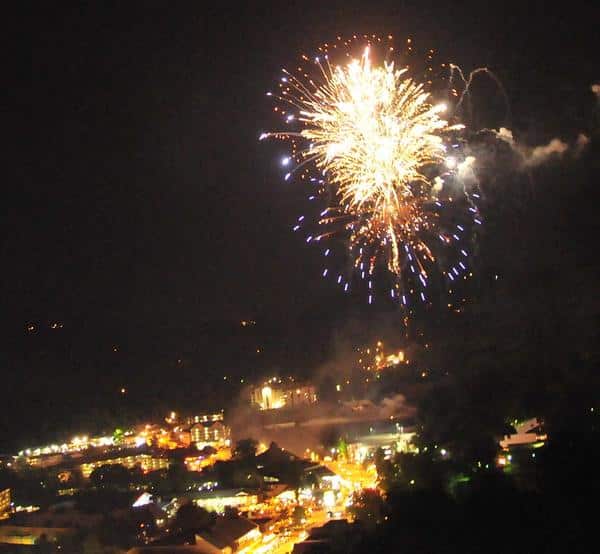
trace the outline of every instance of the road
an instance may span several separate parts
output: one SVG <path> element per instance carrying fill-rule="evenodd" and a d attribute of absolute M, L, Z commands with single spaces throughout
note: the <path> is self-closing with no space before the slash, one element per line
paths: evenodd
<path fill-rule="evenodd" d="M 292 552 L 295 543 L 304 541 L 308 537 L 310 529 L 321 526 L 329 519 L 325 510 L 315 510 L 309 516 L 300 528 L 288 529 L 283 528 L 279 534 L 272 535 L 260 544 L 247 549 L 243 550 L 243 554 L 288 554 Z"/>
<path fill-rule="evenodd" d="M 377 484 L 377 473 L 373 464 L 365 469 L 362 465 L 341 461 L 332 461 L 324 464 L 335 473 L 340 476 L 340 494 L 335 505 L 326 509 L 312 505 L 306 505 L 308 516 L 300 528 L 294 527 L 289 519 L 277 529 L 277 533 L 266 537 L 261 544 L 254 546 L 243 551 L 243 554 L 288 554 L 292 552 L 294 544 L 306 540 L 312 527 L 320 527 L 329 520 L 328 512 L 335 514 L 334 518 L 347 517 L 346 510 L 347 503 L 354 492 L 366 488 L 375 488 Z"/>

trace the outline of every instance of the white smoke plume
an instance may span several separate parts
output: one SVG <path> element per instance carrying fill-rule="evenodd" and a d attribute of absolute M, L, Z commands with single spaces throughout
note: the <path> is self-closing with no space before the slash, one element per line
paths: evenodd
<path fill-rule="evenodd" d="M 474 165 L 477 159 L 473 156 L 467 156 L 457 167 L 457 174 L 462 183 L 466 186 L 472 185 L 477 182 L 477 178 L 474 171 Z"/>
<path fill-rule="evenodd" d="M 502 127 L 496 132 L 496 136 L 510 145 L 514 150 L 515 146 L 515 143 L 512 132 L 511 130 L 503 127 Z"/>
<path fill-rule="evenodd" d="M 578 155 L 584 150 L 589 143 L 590 142 L 590 138 L 581 132 L 578 136 L 576 141 L 574 151 L 575 149 L 575 154 Z"/>
<path fill-rule="evenodd" d="M 548 160 L 551 156 L 555 155 L 558 157 L 562 157 L 565 152 L 569 149 L 568 145 L 560 139 L 554 138 L 546 145 L 539 146 L 535 147 L 530 151 L 529 156 L 525 157 L 524 164 L 527 167 L 533 167 L 541 165 Z"/>
<path fill-rule="evenodd" d="M 379 410 L 380 416 L 386 419 L 391 416 L 404 415 L 408 412 L 411 412 L 414 408 L 408 404 L 404 395 L 400 394 L 397 394 L 391 397 L 387 397 L 382 399 L 379 405 Z"/>
<path fill-rule="evenodd" d="M 494 133 L 501 140 L 507 143 L 518 154 L 521 159 L 521 164 L 523 168 L 531 168 L 539 166 L 545 163 L 552 158 L 562 158 L 569 150 L 576 156 L 580 154 L 589 142 L 589 138 L 583 134 L 579 135 L 574 145 L 570 146 L 565 142 L 557 138 L 553 138 L 548 144 L 532 147 L 518 144 L 515 140 L 511 130 L 502 127 Z"/>

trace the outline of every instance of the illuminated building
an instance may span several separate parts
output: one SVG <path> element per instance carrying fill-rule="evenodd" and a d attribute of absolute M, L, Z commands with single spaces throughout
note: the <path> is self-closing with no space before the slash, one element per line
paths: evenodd
<path fill-rule="evenodd" d="M 320 489 L 329 490 L 339 490 L 341 481 L 340 476 L 333 472 L 332 470 L 325 466 L 320 464 L 314 464 L 304 468 L 304 476 L 310 476 L 311 480 L 315 482 Z"/>
<path fill-rule="evenodd" d="M 137 442 L 139 446 L 148 445 L 146 446 L 151 446 L 157 442 L 161 431 L 159 425 L 155 424 L 146 424 L 138 430 L 137 438 Z"/>
<path fill-rule="evenodd" d="M 161 449 L 174 449 L 178 447 L 178 443 L 172 433 L 163 430 L 156 438 L 156 446 Z"/>
<path fill-rule="evenodd" d="M 251 404 L 262 410 L 279 409 L 285 407 L 292 408 L 298 406 L 305 406 L 317 402 L 316 388 L 311 385 L 299 385 L 283 383 L 281 379 L 272 378 L 261 386 L 253 388 L 251 392 Z"/>
<path fill-rule="evenodd" d="M 210 511 L 223 513 L 227 506 L 240 509 L 249 509 L 258 503 L 258 495 L 247 491 L 243 489 L 223 489 L 200 493 L 194 497 L 193 502 L 198 506 Z"/>
<path fill-rule="evenodd" d="M 0 491 L 0 519 L 7 517 L 11 507 L 11 496 L 10 487 Z"/>
<path fill-rule="evenodd" d="M 178 447 L 182 447 L 186 448 L 190 446 L 191 442 L 191 434 L 189 430 L 183 430 L 179 428 L 175 428 L 174 437 L 177 443 Z"/>
<path fill-rule="evenodd" d="M 193 424 L 190 429 L 191 441 L 193 443 L 200 449 L 206 446 L 220 446 L 228 444 L 230 437 L 230 428 L 217 420 L 218 421 L 206 422 L 201 422 Z"/>
<path fill-rule="evenodd" d="M 88 437 L 87 435 L 73 437 L 69 443 L 47 445 L 42 447 L 30 448 L 19 451 L 18 456 L 24 458 L 25 462 L 34 467 L 50 467 L 58 464 L 64 461 L 63 454 L 77 454 L 91 447 L 103 447 L 113 445 L 113 437 L 107 436 Z"/>
<path fill-rule="evenodd" d="M 64 470 L 59 472 L 58 471 L 57 476 L 58 482 L 62 484 L 67 483 L 73 478 L 73 472 L 69 470 Z"/>
<path fill-rule="evenodd" d="M 515 422 L 515 427 L 516 433 L 509 435 L 505 435 L 503 439 L 499 443 L 502 449 L 507 450 L 512 447 L 528 445 L 536 446 L 538 444 L 543 444 L 547 439 L 547 435 L 542 430 L 541 422 L 537 418 L 533 418 L 520 423 Z"/>
<path fill-rule="evenodd" d="M 129 431 L 124 433 L 119 439 L 118 445 L 121 447 L 130 448 L 134 448 L 139 446 L 145 442 L 140 440 L 139 436 Z"/>
<path fill-rule="evenodd" d="M 167 422 L 169 424 L 176 424 L 178 421 L 178 416 L 176 412 L 172 411 L 171 411 L 169 415 L 166 417 L 165 418 L 165 422 Z"/>
<path fill-rule="evenodd" d="M 192 441 L 189 429 L 183 427 L 177 426 L 170 430 L 161 429 L 155 432 L 151 433 L 144 431 L 138 437 L 145 438 L 146 444 L 153 445 L 161 449 L 166 449 L 185 448 L 189 447 Z"/>
<path fill-rule="evenodd" d="M 223 411 L 211 414 L 195 415 L 187 418 L 187 423 L 191 425 L 198 423 L 206 423 L 210 422 L 223 421 L 224 417 Z"/>
<path fill-rule="evenodd" d="M 26 457 L 27 463 L 33 467 L 44 468 L 52 467 L 61 464 L 65 459 L 64 454 L 48 454 L 50 455 L 45 455 Z"/>
<path fill-rule="evenodd" d="M 130 469 L 139 465 L 144 473 L 162 469 L 167 469 L 170 461 L 166 458 L 145 453 L 134 452 L 129 454 L 105 458 L 80 464 L 80 469 L 84 477 L 88 479 L 93 470 L 106 465 L 120 464 Z"/>
<path fill-rule="evenodd" d="M 363 435 L 356 438 L 347 444 L 348 459 L 355 463 L 362 463 L 373 455 L 377 449 L 381 448 L 384 452 L 384 456 L 388 459 L 394 454 L 398 452 L 415 452 L 416 449 L 412 442 L 415 435 L 413 431 L 408 432 L 400 431 L 394 432 L 388 432 Z"/>
<path fill-rule="evenodd" d="M 90 438 L 89 442 L 90 446 L 96 447 L 100 447 L 109 446 L 113 445 L 113 437 L 111 436 L 97 436 L 99 437 L 94 437 Z"/>
<path fill-rule="evenodd" d="M 231 459 L 231 448 L 220 448 L 214 453 L 209 455 L 189 456 L 184 459 L 188 471 L 201 471 L 203 468 L 211 466 L 218 461 L 226 461 Z"/>

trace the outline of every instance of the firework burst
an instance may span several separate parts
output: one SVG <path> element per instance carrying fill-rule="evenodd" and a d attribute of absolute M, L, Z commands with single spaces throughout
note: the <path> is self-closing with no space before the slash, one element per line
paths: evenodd
<path fill-rule="evenodd" d="M 309 200 L 320 198 L 326 203 L 316 218 L 318 232 L 307 233 L 306 242 L 317 242 L 330 237 L 342 238 L 346 256 L 350 261 L 351 273 L 367 284 L 369 304 L 373 301 L 375 291 L 373 283 L 378 274 L 386 274 L 384 281 L 390 296 L 405 305 L 411 293 L 426 302 L 425 292 L 432 269 L 438 262 L 438 243 L 464 257 L 440 272 L 451 282 L 467 271 L 465 247 L 455 248 L 467 231 L 466 226 L 456 223 L 455 211 L 448 208 L 454 204 L 451 184 L 457 179 L 461 169 L 473 162 L 462 152 L 460 135 L 465 126 L 445 115 L 448 111 L 448 101 L 435 101 L 431 91 L 432 79 L 421 81 L 412 77 L 408 67 L 397 67 L 394 61 L 373 62 L 370 39 L 359 57 L 336 64 L 330 63 L 328 53 L 314 59 L 313 65 L 306 55 L 295 73 L 284 69 L 278 93 L 267 93 L 278 101 L 274 111 L 282 115 L 289 130 L 261 134 L 260 139 L 273 138 L 289 142 L 290 154 L 282 159 L 282 165 L 292 168 L 285 175 L 285 181 L 295 175 L 314 184 Z M 332 272 L 346 292 L 354 280 L 347 272 Z M 471 222 L 480 223 L 478 210 L 470 194 L 466 197 Z M 293 229 L 307 228 L 305 216 L 300 216 Z M 350 43 L 339 43 L 341 51 Z M 328 257 L 331 249 L 327 247 L 323 253 Z M 324 268 L 323 277 L 330 273 L 329 268 Z"/>

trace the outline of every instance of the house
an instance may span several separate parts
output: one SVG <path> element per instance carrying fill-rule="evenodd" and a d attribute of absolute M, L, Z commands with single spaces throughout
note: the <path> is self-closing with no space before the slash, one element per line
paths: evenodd
<path fill-rule="evenodd" d="M 258 525 L 243 517 L 237 516 L 226 516 L 218 518 L 215 524 L 210 530 L 200 532 L 196 534 L 196 546 L 203 548 L 207 554 L 230 554 L 257 544 L 261 540 L 262 536 Z"/>
<path fill-rule="evenodd" d="M 505 435 L 503 439 L 499 442 L 500 446 L 505 450 L 507 450 L 511 447 L 518 446 L 531 445 L 543 442 L 547 440 L 547 436 L 542 430 L 541 422 L 537 418 L 533 418 L 516 425 L 515 426 L 516 433 L 509 435 Z"/>
<path fill-rule="evenodd" d="M 271 533 L 274 529 L 277 518 L 270 516 L 264 517 L 254 517 L 248 518 L 258 526 L 260 531 L 264 534 Z"/>
<path fill-rule="evenodd" d="M 187 533 L 176 535 L 168 535 L 152 544 L 145 546 L 140 546 L 130 549 L 126 554 L 181 553 L 214 554 L 232 554 L 241 550 L 258 544 L 262 538 L 258 525 L 245 518 L 234 515 L 218 517 L 210 529 L 193 533 Z"/>
<path fill-rule="evenodd" d="M 322 526 L 311 529 L 308 537 L 305 541 L 294 544 L 293 554 L 325 554 L 337 551 L 352 551 L 360 537 L 360 528 L 355 524 L 350 523 L 344 519 L 331 520 Z"/>

